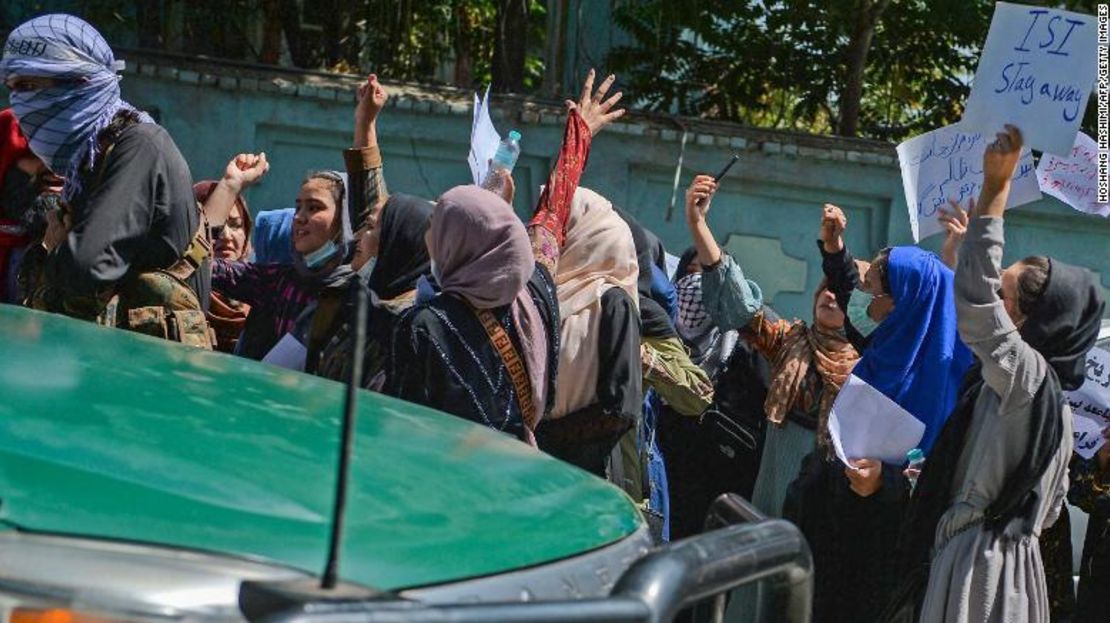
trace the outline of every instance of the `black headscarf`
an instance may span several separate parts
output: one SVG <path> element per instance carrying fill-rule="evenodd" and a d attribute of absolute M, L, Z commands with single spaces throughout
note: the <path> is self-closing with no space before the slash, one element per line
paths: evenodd
<path fill-rule="evenodd" d="M 1090 271 L 1050 259 L 1048 279 L 1044 290 L 1020 329 L 1022 339 L 1041 354 L 1048 364 L 1047 372 L 1031 403 L 1029 444 L 1022 463 L 1008 476 L 998 497 L 986 510 L 985 525 L 998 536 L 1014 519 L 1023 519 L 1023 533 L 1032 534 L 1033 514 L 1039 499 L 1034 489 L 1050 465 L 1062 441 L 1064 392 L 1078 388 L 1085 380 L 1085 358 L 1097 339 L 1104 305 L 1095 277 Z M 977 362 L 966 375 L 959 401 L 941 433 L 915 488 L 900 540 L 900 556 L 904 565 L 904 581 L 887 615 L 892 617 L 894 612 L 920 601 L 929 572 L 929 561 L 937 525 L 952 500 L 957 466 L 967 440 L 975 404 L 984 386 L 981 363 Z"/>
<path fill-rule="evenodd" d="M 1097 340 L 1104 305 L 1095 276 L 1086 269 L 1050 259 L 1047 282 L 1043 293 L 1035 302 L 1020 330 L 1021 338 L 1045 358 L 1048 365 L 1046 377 L 1034 398 L 1032 406 L 1033 419 L 1026 459 L 1008 478 L 999 497 L 988 509 L 987 522 L 998 534 L 1012 518 L 1019 516 L 1028 518 L 1037 501 L 1033 490 L 1053 459 L 1063 436 L 1062 413 L 1065 398 L 1063 392 L 1077 389 L 1085 381 L 1085 357 Z M 1031 520 L 1025 525 L 1025 533 L 1030 534 L 1033 528 Z"/>
<path fill-rule="evenodd" d="M 380 239 L 377 260 L 369 280 L 370 287 L 380 299 L 389 300 L 414 289 L 420 276 L 430 273 L 430 259 L 424 237 L 429 225 L 434 204 L 428 200 L 404 194 L 391 194 L 383 208 L 380 226 Z"/>
<path fill-rule="evenodd" d="M 690 245 L 681 256 L 672 282 L 677 283 L 680 279 L 690 274 L 689 266 L 697 257 L 698 253 L 696 247 Z"/>
<path fill-rule="evenodd" d="M 636 251 L 639 271 L 638 282 L 638 288 L 641 298 L 651 298 L 652 266 L 656 265 L 665 270 L 665 251 L 661 240 L 654 234 L 645 228 L 629 213 L 622 208 L 614 205 L 614 209 L 625 222 L 631 231 Z"/>
<path fill-rule="evenodd" d="M 660 239 L 653 233 L 645 228 L 630 214 L 623 209 L 614 205 L 614 210 L 626 223 L 631 231 L 636 251 L 639 272 L 637 284 L 641 322 L 641 333 L 642 337 L 669 338 L 677 336 L 672 320 L 662 305 L 652 297 L 652 267 L 656 266 L 666 271 L 665 249 Z"/>

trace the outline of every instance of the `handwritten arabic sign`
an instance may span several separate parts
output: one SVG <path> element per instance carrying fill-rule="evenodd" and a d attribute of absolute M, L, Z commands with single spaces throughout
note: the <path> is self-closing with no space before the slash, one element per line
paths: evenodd
<path fill-rule="evenodd" d="M 1110 204 L 1097 203 L 1098 147 L 1095 141 L 1083 132 L 1079 132 L 1069 156 L 1063 157 L 1051 154 L 1043 154 L 1037 168 L 1037 179 L 1042 192 L 1058 198 L 1078 211 L 1110 217 Z"/>
<path fill-rule="evenodd" d="M 1086 363 L 1086 380 L 1082 386 L 1075 391 L 1067 392 L 1067 396 L 1074 420 L 1075 452 L 1086 458 L 1093 456 L 1105 442 L 1101 434 L 1102 430 L 1110 425 L 1110 352 L 1095 347 L 1088 355 Z"/>
<path fill-rule="evenodd" d="M 1097 60 L 1096 37 L 1096 20 L 1093 16 L 1054 9 L 998 2 L 995 11 L 962 121 L 969 129 L 993 133 L 1001 130 L 1005 122 L 1017 125 L 1023 132 L 1026 145 L 1031 148 L 1062 155 L 1069 153 L 1083 117 L 1089 95 L 1096 78 Z"/>
<path fill-rule="evenodd" d="M 944 230 L 937 220 L 941 207 L 946 207 L 949 199 L 953 199 L 966 209 L 968 200 L 978 198 L 983 183 L 982 156 L 993 135 L 965 132 L 961 123 L 938 129 L 903 142 L 897 148 L 903 183 L 914 240 L 919 241 Z M 1031 152 L 1027 150 L 1018 162 L 1006 207 L 1011 208 L 1041 199 Z"/>

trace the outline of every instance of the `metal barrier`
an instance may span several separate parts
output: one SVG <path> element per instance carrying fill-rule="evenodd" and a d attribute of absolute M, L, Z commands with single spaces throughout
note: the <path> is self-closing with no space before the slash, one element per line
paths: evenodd
<path fill-rule="evenodd" d="M 721 607 L 724 593 L 747 583 L 762 581 L 758 620 L 808 623 L 812 599 L 812 559 L 804 537 L 792 523 L 767 519 L 742 498 L 727 493 L 713 504 L 707 522 L 724 527 L 659 548 L 633 563 L 616 583 L 608 598 L 543 602 L 520 602 L 489 604 L 428 605 L 389 597 L 360 601 L 311 601 L 276 613 L 245 612 L 250 619 L 279 623 L 474 623 L 482 622 L 503 623 L 547 622 L 642 623 L 670 622 L 681 610 L 718 595 L 717 607 Z"/>

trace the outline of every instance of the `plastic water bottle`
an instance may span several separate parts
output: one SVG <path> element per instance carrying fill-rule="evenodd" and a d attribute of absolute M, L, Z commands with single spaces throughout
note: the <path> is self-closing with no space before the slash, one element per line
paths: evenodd
<path fill-rule="evenodd" d="M 499 145 L 491 164 L 485 180 L 482 187 L 502 196 L 506 185 L 506 180 L 511 174 L 520 153 L 520 144 L 521 134 L 513 129 Z"/>
<path fill-rule="evenodd" d="M 923 452 L 920 448 L 915 448 L 907 452 L 906 458 L 908 463 L 907 470 L 917 470 L 919 474 L 925 462 L 925 456 Z M 916 485 L 917 476 L 909 476 L 911 492 Z"/>

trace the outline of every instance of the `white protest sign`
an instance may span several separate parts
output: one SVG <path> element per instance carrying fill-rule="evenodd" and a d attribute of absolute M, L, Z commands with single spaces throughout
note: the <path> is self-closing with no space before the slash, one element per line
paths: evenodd
<path fill-rule="evenodd" d="M 480 102 L 475 93 L 470 151 L 468 157 L 468 163 L 470 167 L 474 184 L 479 185 L 483 182 L 488 171 L 490 161 L 494 156 L 502 139 L 492 123 L 489 112 L 489 86 Z"/>
<path fill-rule="evenodd" d="M 1098 147 L 1095 141 L 1083 132 L 1079 132 L 1070 154 L 1066 157 L 1045 153 L 1037 166 L 1037 179 L 1042 192 L 1055 197 L 1079 211 L 1091 214 L 1110 216 L 1110 204 L 1097 203 Z"/>
<path fill-rule="evenodd" d="M 1075 446 L 1075 451 L 1085 458 L 1089 458 L 1095 454 L 1104 442 L 1101 433 L 1103 429 L 1110 425 L 1110 352 L 1095 347 L 1088 353 L 1086 361 L 1086 382 L 1079 388 L 1066 394 L 1073 415 Z"/>
<path fill-rule="evenodd" d="M 1048 8 L 999 2 L 996 7 L 961 123 L 973 131 L 999 132 L 1007 122 L 1021 128 L 1026 147 L 1060 155 L 1069 154 L 1083 117 L 1090 92 L 1095 83 L 1097 66 L 1096 20 L 1094 16 Z"/>
<path fill-rule="evenodd" d="M 919 241 L 944 230 L 937 220 L 941 207 L 946 207 L 949 199 L 956 200 L 966 211 L 969 198 L 978 199 L 983 182 L 983 155 L 987 146 L 993 139 L 993 135 L 965 132 L 961 123 L 938 129 L 903 142 L 897 148 L 907 206 L 914 240 Z M 1011 208 L 1041 199 L 1035 173 L 1035 165 L 1030 151 L 1026 150 L 1017 165 L 1006 207 Z"/>
<path fill-rule="evenodd" d="M 1074 412 L 1073 417 L 1073 433 L 1074 441 L 1073 448 L 1075 452 L 1085 459 L 1091 459 L 1106 442 L 1102 432 L 1106 425 L 1105 422 L 1093 418 L 1080 412 Z"/>
<path fill-rule="evenodd" d="M 849 465 L 849 459 L 878 459 L 885 463 L 899 465 L 905 462 L 907 452 L 917 446 L 925 433 L 925 424 L 916 418 L 887 396 L 854 375 L 850 375 L 838 394 L 829 415 L 828 428 L 836 454 L 845 465 Z"/>
<path fill-rule="evenodd" d="M 278 343 L 263 357 L 262 362 L 292 370 L 303 371 L 307 356 L 307 349 L 301 342 L 290 333 L 286 333 Z"/>

